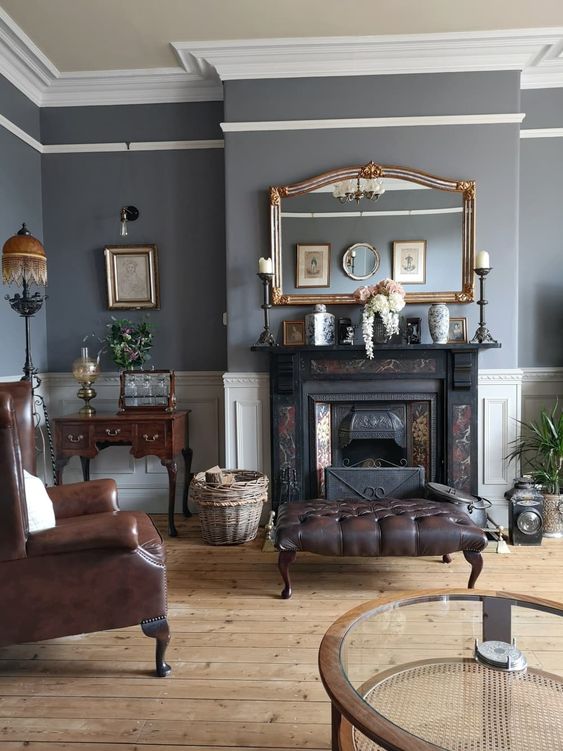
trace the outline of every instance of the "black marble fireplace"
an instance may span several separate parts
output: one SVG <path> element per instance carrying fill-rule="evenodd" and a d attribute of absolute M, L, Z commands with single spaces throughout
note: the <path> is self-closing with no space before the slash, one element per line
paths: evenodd
<path fill-rule="evenodd" d="M 479 345 L 470 344 L 442 345 L 377 345 L 373 361 L 365 358 L 364 346 L 306 347 L 275 347 L 270 350 L 272 448 L 272 499 L 274 508 L 286 501 L 324 496 L 325 468 L 329 466 L 361 466 L 378 459 L 394 464 L 424 467 L 426 480 L 444 483 L 471 493 L 477 493 L 477 382 Z"/>

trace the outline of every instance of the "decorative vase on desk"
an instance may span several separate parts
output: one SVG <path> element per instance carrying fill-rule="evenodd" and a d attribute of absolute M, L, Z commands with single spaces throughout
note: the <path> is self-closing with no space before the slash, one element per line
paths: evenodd
<path fill-rule="evenodd" d="M 439 344 L 446 344 L 448 340 L 449 322 L 449 310 L 446 304 L 442 303 L 435 303 L 430 306 L 428 313 L 428 324 L 431 337 L 434 343 Z"/>
<path fill-rule="evenodd" d="M 314 312 L 310 313 L 305 316 L 305 325 L 306 343 L 310 345 L 323 346 L 335 345 L 335 316 L 327 312 L 325 304 L 317 304 L 314 308 Z"/>

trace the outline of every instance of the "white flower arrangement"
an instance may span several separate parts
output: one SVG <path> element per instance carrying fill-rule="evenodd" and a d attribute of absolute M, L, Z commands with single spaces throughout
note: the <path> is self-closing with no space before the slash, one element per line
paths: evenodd
<path fill-rule="evenodd" d="M 359 287 L 354 294 L 356 301 L 364 305 L 362 316 L 362 332 L 368 359 L 373 359 L 374 354 L 373 345 L 373 326 L 376 313 L 381 317 L 388 338 L 399 333 L 399 312 L 405 307 L 405 291 L 400 284 L 390 279 L 385 279 L 375 285 Z"/>

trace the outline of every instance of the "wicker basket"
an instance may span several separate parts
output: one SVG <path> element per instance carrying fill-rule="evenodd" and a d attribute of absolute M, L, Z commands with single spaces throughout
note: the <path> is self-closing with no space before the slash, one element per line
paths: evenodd
<path fill-rule="evenodd" d="M 263 504 L 267 499 L 268 478 L 257 471 L 236 470 L 222 470 L 233 473 L 236 481 L 230 486 L 219 486 L 206 483 L 204 472 L 199 473 L 193 478 L 191 486 L 191 497 L 198 505 L 203 540 L 210 545 L 223 545 L 244 543 L 253 540 L 257 533 Z"/>

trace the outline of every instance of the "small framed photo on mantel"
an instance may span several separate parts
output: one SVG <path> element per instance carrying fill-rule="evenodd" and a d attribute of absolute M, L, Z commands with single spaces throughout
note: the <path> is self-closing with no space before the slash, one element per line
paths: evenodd
<path fill-rule="evenodd" d="M 305 320 L 283 320 L 283 346 L 303 346 L 305 343 Z"/>
<path fill-rule="evenodd" d="M 424 284 L 426 280 L 426 240 L 415 240 L 413 241 L 393 241 L 393 279 L 402 284 Z"/>
<path fill-rule="evenodd" d="M 330 287 L 330 244 L 297 244 L 296 253 L 296 288 L 326 287 Z"/>
<path fill-rule="evenodd" d="M 467 343 L 467 321 L 466 317 L 451 317 L 449 320 L 448 343 Z"/>
<path fill-rule="evenodd" d="M 159 283 L 157 249 L 156 245 L 128 245 L 106 246 L 104 250 L 107 282 L 108 309 L 159 309 Z"/>

